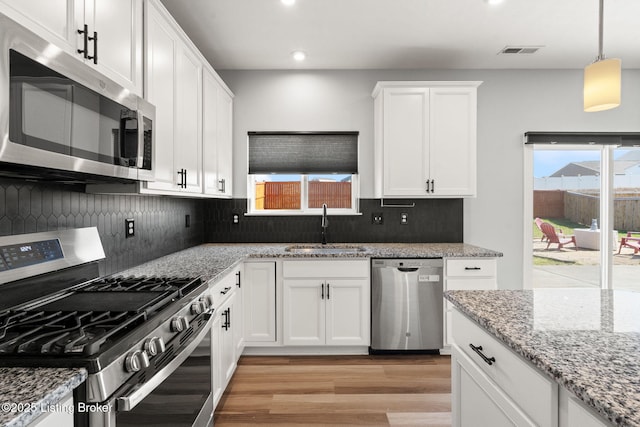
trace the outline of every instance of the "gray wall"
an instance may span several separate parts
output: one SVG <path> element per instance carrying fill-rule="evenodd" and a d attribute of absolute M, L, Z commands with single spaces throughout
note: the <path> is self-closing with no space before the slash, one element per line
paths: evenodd
<path fill-rule="evenodd" d="M 479 80 L 484 82 L 478 90 L 478 198 L 464 200 L 464 241 L 503 252 L 505 256 L 499 262 L 499 287 L 519 289 L 522 285 L 523 243 L 523 157 L 522 134 L 527 131 L 640 131 L 640 69 L 623 72 L 623 105 L 617 109 L 598 113 L 583 113 L 582 108 L 582 70 L 407 70 L 307 71 L 228 71 L 219 73 L 235 94 L 234 108 L 234 197 L 246 198 L 247 131 L 268 130 L 360 130 L 361 198 L 373 198 L 373 104 L 371 93 L 376 82 L 382 80 Z"/>

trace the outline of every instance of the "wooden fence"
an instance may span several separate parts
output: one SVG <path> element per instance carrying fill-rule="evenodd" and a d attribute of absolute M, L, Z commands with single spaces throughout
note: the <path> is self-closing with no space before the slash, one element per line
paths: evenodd
<path fill-rule="evenodd" d="M 599 218 L 600 200 L 598 195 L 571 192 L 567 192 L 565 199 L 565 216 L 572 221 L 587 225 L 591 224 L 591 219 L 595 218 Z M 617 194 L 614 200 L 614 209 L 613 228 L 617 230 L 640 231 L 640 197 L 621 197 Z M 631 194 L 622 194 L 625 196 L 631 196 Z"/>
<path fill-rule="evenodd" d="M 565 191 L 559 190 L 535 190 L 534 193 L 533 205 L 534 213 L 534 217 L 547 218 L 565 218 Z"/>
<path fill-rule="evenodd" d="M 291 182 L 264 182 L 256 184 L 256 210 L 265 210 L 288 209 L 297 210 L 301 209 L 301 184 L 298 180 Z M 351 182 L 336 182 L 310 181 L 308 184 L 308 204 L 309 208 L 321 208 L 323 203 L 332 208 L 351 208 L 352 197 L 351 190 Z"/>

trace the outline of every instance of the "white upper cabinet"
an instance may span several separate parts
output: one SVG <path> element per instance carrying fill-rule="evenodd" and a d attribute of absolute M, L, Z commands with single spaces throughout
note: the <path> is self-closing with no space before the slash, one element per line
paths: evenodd
<path fill-rule="evenodd" d="M 204 193 L 223 198 L 232 196 L 232 124 L 233 96 L 226 86 L 219 79 L 213 70 L 206 67 L 203 70 L 203 154 Z"/>
<path fill-rule="evenodd" d="M 4 13 L 42 37 L 91 66 L 95 67 L 104 75 L 135 94 L 142 95 L 143 82 L 142 78 L 143 0 L 22 0 L 18 1 L 0 0 L 0 12 Z"/>
<path fill-rule="evenodd" d="M 147 1 L 145 28 L 146 65 L 145 70 L 145 98 L 156 106 L 155 137 L 155 180 L 144 183 L 141 192 L 159 194 L 201 195 L 203 189 L 202 145 L 203 137 L 203 68 L 204 60 L 182 32 L 163 6 L 158 1 Z"/>
<path fill-rule="evenodd" d="M 481 82 L 379 82 L 374 90 L 375 154 L 375 197 L 437 197 L 471 197 L 476 195 L 476 126 L 477 88 Z"/>

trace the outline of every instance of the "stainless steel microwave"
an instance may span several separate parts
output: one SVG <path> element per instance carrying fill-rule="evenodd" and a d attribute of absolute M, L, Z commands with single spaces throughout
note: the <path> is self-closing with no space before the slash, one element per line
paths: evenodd
<path fill-rule="evenodd" d="M 6 17 L 0 15 L 0 138 L 0 168 L 6 175 L 59 178 L 70 177 L 75 181 L 95 182 L 105 177 L 127 180 L 153 180 L 153 160 L 155 107 L 102 75 L 95 70 Z"/>

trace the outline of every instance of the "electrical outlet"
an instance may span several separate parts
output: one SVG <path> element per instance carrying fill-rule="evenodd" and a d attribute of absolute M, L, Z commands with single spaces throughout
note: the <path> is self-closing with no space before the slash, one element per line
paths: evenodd
<path fill-rule="evenodd" d="M 378 225 L 382 225 L 384 222 L 383 214 L 380 212 L 376 212 L 372 213 L 372 224 Z"/>
<path fill-rule="evenodd" d="M 408 224 L 408 214 L 406 213 L 401 213 L 400 216 L 400 222 L 403 226 L 404 225 Z"/>
<path fill-rule="evenodd" d="M 185 228 L 190 228 L 190 216 L 191 215 L 187 214 L 185 216 Z"/>
<path fill-rule="evenodd" d="M 238 224 L 239 222 L 239 215 L 237 214 L 233 214 L 232 220 L 233 224 Z"/>
<path fill-rule="evenodd" d="M 135 228 L 134 219 L 125 219 L 125 237 L 127 238 L 135 236 Z"/>

